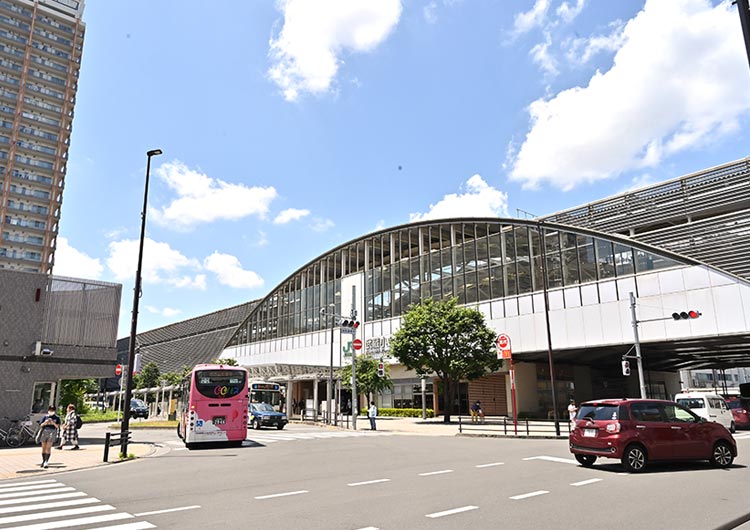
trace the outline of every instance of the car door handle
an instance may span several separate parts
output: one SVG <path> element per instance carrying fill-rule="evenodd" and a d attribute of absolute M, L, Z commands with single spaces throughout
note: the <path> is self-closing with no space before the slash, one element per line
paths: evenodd
<path fill-rule="evenodd" d="M 676 426 L 671 426 L 671 429 L 674 430 L 682 430 L 682 427 Z"/>
<path fill-rule="evenodd" d="M 644 425 L 636 425 L 636 428 L 639 429 L 644 429 L 647 427 Z"/>

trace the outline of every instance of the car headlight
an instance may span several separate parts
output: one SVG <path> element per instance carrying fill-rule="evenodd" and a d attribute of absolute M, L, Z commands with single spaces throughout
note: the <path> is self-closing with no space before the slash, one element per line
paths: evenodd
<path fill-rule="evenodd" d="M 281 416 L 280 418 L 284 420 L 288 418 L 287 417 L 286 415 L 281 415 Z"/>

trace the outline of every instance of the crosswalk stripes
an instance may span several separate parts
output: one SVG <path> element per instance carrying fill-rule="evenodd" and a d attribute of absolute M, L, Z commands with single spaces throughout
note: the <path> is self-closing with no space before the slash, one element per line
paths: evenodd
<path fill-rule="evenodd" d="M 355 437 L 391 436 L 395 433 L 385 432 L 356 431 L 336 432 L 277 432 L 253 431 L 248 433 L 247 439 L 250 441 L 265 444 L 273 443 L 281 441 L 291 441 L 315 439 L 348 438 Z"/>
<path fill-rule="evenodd" d="M 747 431 L 743 432 L 735 432 L 732 436 L 736 439 L 750 439 L 750 431 Z"/>
<path fill-rule="evenodd" d="M 145 530 L 157 527 L 147 521 L 135 521 L 121 522 L 134 519 L 138 516 L 125 512 L 119 511 L 114 507 L 53 479 L 44 479 L 22 482 L 0 483 L 0 530 L 53 530 L 63 528 L 69 529 L 79 527 L 91 528 L 91 525 L 98 525 L 94 530 Z"/>

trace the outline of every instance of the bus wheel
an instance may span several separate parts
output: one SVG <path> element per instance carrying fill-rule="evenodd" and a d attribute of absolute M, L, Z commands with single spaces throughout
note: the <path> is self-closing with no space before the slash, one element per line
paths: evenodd
<path fill-rule="evenodd" d="M 195 444 L 193 443 L 186 443 L 185 445 L 187 450 L 193 450 L 195 448 Z"/>

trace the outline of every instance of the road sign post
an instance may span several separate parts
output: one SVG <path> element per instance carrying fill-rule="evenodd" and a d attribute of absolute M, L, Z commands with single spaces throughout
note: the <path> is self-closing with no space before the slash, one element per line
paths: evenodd
<path fill-rule="evenodd" d="M 511 343 L 510 337 L 506 334 L 499 334 L 496 340 L 496 344 L 498 351 L 498 359 L 509 359 L 509 370 L 511 389 L 512 410 L 514 427 L 514 434 L 517 435 L 517 414 L 515 390 L 515 376 L 512 356 Z"/>

